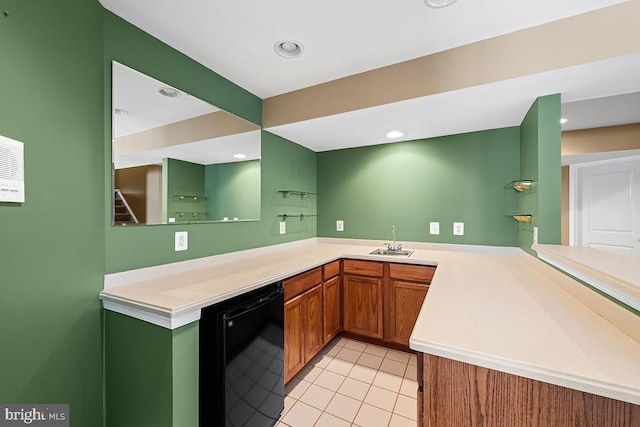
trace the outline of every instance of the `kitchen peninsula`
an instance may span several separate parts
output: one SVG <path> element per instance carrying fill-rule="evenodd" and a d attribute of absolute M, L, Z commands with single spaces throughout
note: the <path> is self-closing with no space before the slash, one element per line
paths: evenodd
<path fill-rule="evenodd" d="M 106 353 L 108 359 L 122 331 L 110 325 L 110 316 L 129 315 L 128 324 L 142 320 L 175 332 L 197 323 L 202 308 L 271 283 L 282 280 L 337 260 L 352 259 L 437 266 L 410 340 L 410 348 L 420 355 L 419 377 L 422 381 L 419 416 L 431 419 L 443 409 L 429 392 L 447 381 L 437 382 L 444 362 L 464 365 L 461 372 L 472 372 L 477 383 L 490 387 L 493 373 L 551 386 L 601 398 L 634 421 L 640 414 L 640 318 L 523 251 L 513 248 L 407 243 L 407 247 L 414 251 L 409 257 L 394 257 L 369 254 L 379 246 L 373 241 L 330 239 L 312 239 L 306 241 L 128 272 L 108 275 L 101 296 L 106 310 Z M 509 391 L 500 389 L 475 396 L 500 407 L 503 399 L 514 400 Z M 107 361 L 107 384 L 110 376 L 136 371 Z M 474 408 L 470 418 L 480 425 L 490 419 L 483 408 Z M 173 396 L 174 411 L 193 412 L 193 408 Z M 583 299 L 584 292 L 607 312 L 606 319 Z M 197 383 L 172 378 L 193 388 L 189 394 L 197 394 Z M 114 352 L 123 364 L 125 347 Z M 189 353 L 189 348 L 181 347 L 168 351 Z M 455 390 L 446 390 L 450 397 L 456 399 Z M 118 389 L 110 390 L 107 385 L 107 398 Z M 180 373 L 174 363 L 173 376 Z M 119 408 L 109 408 L 117 414 Z"/>

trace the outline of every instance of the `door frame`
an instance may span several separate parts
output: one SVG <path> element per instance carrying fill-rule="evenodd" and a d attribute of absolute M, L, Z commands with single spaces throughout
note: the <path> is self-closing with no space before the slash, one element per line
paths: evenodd
<path fill-rule="evenodd" d="M 580 231 L 578 209 L 579 173 L 581 169 L 596 166 L 606 165 L 630 161 L 640 161 L 640 155 L 634 155 L 630 156 L 627 156 L 589 162 L 572 164 L 569 165 L 569 246 L 576 246 Z"/>

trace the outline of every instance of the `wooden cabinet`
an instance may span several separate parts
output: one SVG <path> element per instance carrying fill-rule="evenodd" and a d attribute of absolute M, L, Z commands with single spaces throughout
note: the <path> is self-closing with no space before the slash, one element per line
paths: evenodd
<path fill-rule="evenodd" d="M 283 281 L 285 303 L 284 304 L 284 377 L 285 383 L 295 376 L 318 352 L 324 345 L 324 330 L 322 272 L 323 268 L 319 267 Z"/>
<path fill-rule="evenodd" d="M 383 264 L 378 262 L 351 260 L 344 260 L 343 267 L 344 271 L 343 300 L 344 308 L 343 312 L 344 316 L 343 327 L 345 331 L 373 338 L 383 339 L 383 296 Z"/>
<path fill-rule="evenodd" d="M 418 427 L 439 426 L 555 426 L 559 427 L 592 426 L 636 426 L 640 417 L 640 406 L 625 402 L 539 381 L 437 356 L 418 353 Z"/>
<path fill-rule="evenodd" d="M 391 341 L 401 344 L 408 345 L 410 336 L 423 303 L 428 290 L 428 285 L 394 280 L 390 280 L 390 311 L 388 332 L 386 338 Z"/>
<path fill-rule="evenodd" d="M 352 260 L 343 260 L 344 330 L 351 333 L 408 347 L 409 339 L 435 271 L 435 267 L 398 263 Z"/>
<path fill-rule="evenodd" d="M 347 259 L 332 262 L 284 281 L 285 301 L 285 383 L 292 378 L 332 339 L 342 331 L 382 344 L 387 343 L 399 348 L 406 347 L 436 267 Z"/>
<path fill-rule="evenodd" d="M 285 349 L 285 382 L 289 381 L 324 346 L 323 314 L 323 297 L 322 268 L 315 269 L 294 277 L 283 282 L 285 294 L 284 321 Z"/>
<path fill-rule="evenodd" d="M 338 334 L 342 329 L 341 281 L 340 272 L 340 261 L 336 261 L 326 264 L 323 268 L 323 315 L 324 323 L 323 327 L 324 339 L 324 344 L 326 344 Z"/>
<path fill-rule="evenodd" d="M 305 315 L 304 304 L 304 295 L 300 295 L 285 302 L 284 309 L 284 330 L 285 382 L 289 381 L 305 364 L 305 356 L 304 337 L 305 333 L 304 324 Z"/>
<path fill-rule="evenodd" d="M 323 318 L 323 291 L 322 284 L 318 284 L 311 289 L 304 293 L 305 314 L 304 323 L 305 338 L 304 342 L 305 352 L 305 363 L 311 360 L 320 350 L 324 345 Z"/>
<path fill-rule="evenodd" d="M 389 313 L 385 337 L 389 341 L 408 346 L 411 333 L 428 291 L 431 280 L 435 271 L 435 267 L 401 264 L 389 264 L 389 278 L 388 299 Z"/>

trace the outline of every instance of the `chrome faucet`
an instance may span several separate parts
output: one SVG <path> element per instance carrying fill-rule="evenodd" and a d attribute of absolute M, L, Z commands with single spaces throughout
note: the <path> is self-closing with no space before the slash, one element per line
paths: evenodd
<path fill-rule="evenodd" d="M 388 243 L 385 243 L 386 247 L 387 245 L 387 250 L 392 251 L 398 251 L 402 250 L 402 243 L 397 243 L 396 245 L 396 238 L 395 225 L 392 225 L 392 234 L 393 242 L 392 244 Z"/>

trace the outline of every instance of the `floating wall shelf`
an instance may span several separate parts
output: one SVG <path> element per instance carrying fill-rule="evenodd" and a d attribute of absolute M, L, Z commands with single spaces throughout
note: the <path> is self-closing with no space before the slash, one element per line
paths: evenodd
<path fill-rule="evenodd" d="M 316 195 L 316 193 L 307 192 L 292 190 L 279 190 L 280 193 L 282 193 L 283 198 L 286 198 L 293 194 L 295 195 L 299 195 L 301 199 L 306 199 L 310 195 Z"/>
<path fill-rule="evenodd" d="M 302 221 L 308 217 L 317 217 L 318 215 L 297 214 L 296 214 L 280 214 L 277 216 L 283 218 L 283 221 L 285 221 L 289 218 L 297 217 L 298 218 Z"/>
<path fill-rule="evenodd" d="M 512 188 L 518 192 L 522 192 L 526 190 L 531 190 L 533 181 L 531 180 L 514 180 L 516 181 L 512 181 L 503 188 Z"/>
<path fill-rule="evenodd" d="M 186 217 L 197 218 L 201 216 L 206 216 L 206 212 L 176 212 L 176 216 L 182 218 Z"/>
<path fill-rule="evenodd" d="M 517 221 L 527 223 L 531 223 L 532 216 L 531 214 L 527 214 L 511 213 L 513 214 L 508 214 L 505 216 L 510 216 L 517 220 Z"/>
<path fill-rule="evenodd" d="M 196 195 L 178 195 L 174 196 L 177 201 L 186 202 L 194 202 L 198 203 L 203 199 L 207 199 L 203 197 Z"/>

